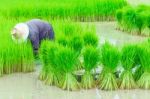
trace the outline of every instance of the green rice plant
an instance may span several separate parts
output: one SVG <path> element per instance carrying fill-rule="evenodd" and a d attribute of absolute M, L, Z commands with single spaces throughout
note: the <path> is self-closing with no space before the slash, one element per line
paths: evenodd
<path fill-rule="evenodd" d="M 140 35 L 149 36 L 150 32 L 149 26 L 149 22 L 148 20 L 150 19 L 149 16 L 150 16 L 149 11 L 150 7 L 145 5 L 139 5 L 134 7 L 128 6 L 118 10 L 116 14 L 117 22 L 118 22 L 118 26 L 121 30 L 126 31 L 132 34 L 136 34 Z"/>
<path fill-rule="evenodd" d="M 31 46 L 31 44 L 23 44 L 21 47 L 21 51 L 23 52 L 22 55 L 22 72 L 33 72 L 35 67 L 34 60 L 33 50 Z"/>
<path fill-rule="evenodd" d="M 85 46 L 90 45 L 96 47 L 98 46 L 98 38 L 96 34 L 96 33 L 91 32 L 87 32 L 83 35 L 84 43 Z"/>
<path fill-rule="evenodd" d="M 141 65 L 144 71 L 144 72 L 141 76 L 137 83 L 139 84 L 137 85 L 141 88 L 146 89 L 150 89 L 150 70 L 149 72 L 150 68 L 150 57 L 149 59 L 150 55 L 150 51 L 149 48 L 146 44 L 142 44 L 144 45 L 141 45 L 141 51 L 139 52 L 140 54 L 140 59 Z"/>
<path fill-rule="evenodd" d="M 114 74 L 115 71 L 119 61 L 120 55 L 118 49 L 112 45 L 107 42 L 102 46 L 101 54 L 102 53 L 101 61 L 103 65 L 103 69 L 101 74 L 99 78 L 99 82 L 98 87 L 103 90 L 114 90 L 118 89 L 118 87 L 115 75 Z"/>
<path fill-rule="evenodd" d="M 123 74 L 122 72 L 121 79 L 120 88 L 123 89 L 131 89 L 136 88 L 136 84 L 134 80 L 134 78 L 132 72 L 132 68 L 134 67 L 135 63 L 136 56 L 138 52 L 137 52 L 136 48 L 137 50 L 137 45 L 125 45 L 122 49 L 121 62 L 124 69 Z"/>
<path fill-rule="evenodd" d="M 67 37 L 63 35 L 59 36 L 61 37 L 58 37 L 57 41 L 60 45 L 67 46 L 68 46 L 69 41 L 68 37 Z"/>
<path fill-rule="evenodd" d="M 75 51 L 76 51 L 77 58 L 78 58 L 76 66 L 77 70 L 79 70 L 83 68 L 82 61 L 81 63 L 81 59 L 82 55 L 81 57 L 81 52 L 83 48 L 83 38 L 80 36 L 77 35 L 72 37 L 71 38 L 69 42 L 69 47 L 73 49 Z"/>
<path fill-rule="evenodd" d="M 69 44 L 69 46 L 73 49 L 79 54 L 80 54 L 83 47 L 83 38 L 77 35 L 75 36 L 74 36 L 70 39 Z"/>
<path fill-rule="evenodd" d="M 77 61 L 77 57 L 75 52 L 73 51 L 75 50 L 73 50 L 68 47 L 59 47 L 57 52 L 56 55 L 57 66 L 59 66 L 58 70 L 59 72 L 59 74 L 60 72 L 62 76 L 59 78 L 61 78 L 60 80 L 59 87 L 65 90 L 77 90 L 79 89 L 79 85 L 78 82 L 73 74 L 73 73 L 75 69 L 75 65 Z"/>
<path fill-rule="evenodd" d="M 84 61 L 84 66 L 85 72 L 82 78 L 81 83 L 83 88 L 85 89 L 89 89 L 95 87 L 95 83 L 93 75 L 92 76 L 91 71 L 97 67 L 99 60 L 100 57 L 99 52 L 98 50 L 91 46 L 87 46 L 84 51 L 83 53 Z"/>
<path fill-rule="evenodd" d="M 46 40 L 44 41 L 42 41 L 41 44 L 39 54 L 40 52 L 40 59 L 42 60 L 42 64 L 43 64 L 42 70 L 39 77 L 40 80 L 45 80 L 47 76 L 48 68 L 48 66 L 49 62 L 48 57 L 49 50 L 50 42 Z"/>
<path fill-rule="evenodd" d="M 66 0 L 62 0 L 64 1 L 58 0 L 54 0 L 56 1 L 50 0 L 46 1 L 46 2 L 42 0 L 43 1 L 30 0 L 26 0 L 25 2 L 17 0 L 12 1 L 8 0 L 4 1 L 2 1 L 0 5 L 1 16 L 3 16 L 9 18 L 13 18 L 24 17 L 29 18 L 34 17 L 43 18 L 43 17 L 48 19 L 50 17 L 53 19 L 63 19 L 70 18 L 71 20 L 82 21 L 95 21 L 114 20 L 116 10 L 123 7 L 123 6 L 127 5 L 127 1 L 125 0 L 91 0 L 93 1 L 86 0 L 82 0 L 82 2 L 79 1 L 81 0 L 72 0 L 74 1 Z M 6 3 L 9 2 L 10 4 Z M 7 5 L 7 9 L 6 7 Z"/>
<path fill-rule="evenodd" d="M 119 11 L 118 9 L 116 13 L 117 25 L 117 29 L 122 30 L 124 30 L 122 28 L 122 24 L 123 18 L 122 20 L 123 16 L 123 9 L 119 9 Z"/>
<path fill-rule="evenodd" d="M 143 20 L 144 20 L 142 29 L 141 30 L 141 35 L 148 36 L 150 36 L 150 15 L 149 11 L 146 11 L 142 12 L 143 16 Z"/>
<path fill-rule="evenodd" d="M 47 74 L 46 72 L 47 76 L 45 80 L 45 83 L 48 85 L 58 85 L 59 81 L 58 75 L 59 77 L 59 72 L 57 71 L 58 65 L 57 67 L 56 54 L 58 50 L 58 45 L 53 42 L 49 42 L 51 43 L 46 43 L 49 44 L 48 49 L 47 57 L 49 58 L 47 58 L 49 63 L 48 64 L 47 69 L 46 67 L 47 71 Z"/>

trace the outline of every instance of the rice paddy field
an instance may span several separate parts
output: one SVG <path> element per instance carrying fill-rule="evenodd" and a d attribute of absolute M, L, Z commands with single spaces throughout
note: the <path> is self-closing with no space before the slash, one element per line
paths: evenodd
<path fill-rule="evenodd" d="M 149 99 L 150 95 L 150 38 L 149 40 L 150 32 L 150 4 L 149 0 L 76 0 L 28 0 L 24 1 L 18 0 L 3 0 L 0 4 L 0 98 L 3 99 L 77 99 L 75 98 L 82 99 Z M 42 19 L 47 21 L 52 24 L 55 34 L 55 41 L 43 40 L 39 50 L 39 59 L 35 58 L 33 52 L 30 40 L 25 43 L 17 43 L 12 41 L 10 32 L 15 24 L 27 21 L 34 18 Z"/>

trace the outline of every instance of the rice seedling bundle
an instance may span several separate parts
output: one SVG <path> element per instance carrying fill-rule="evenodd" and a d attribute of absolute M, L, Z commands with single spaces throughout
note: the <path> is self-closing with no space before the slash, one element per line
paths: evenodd
<path fill-rule="evenodd" d="M 43 68 L 47 69 L 47 71 L 46 76 L 47 74 L 45 81 L 46 84 L 49 85 L 58 85 L 59 81 L 58 76 L 59 76 L 59 72 L 57 71 L 58 65 L 57 67 L 56 54 L 58 49 L 58 45 L 53 42 L 50 42 L 46 44 L 49 44 L 47 50 L 48 48 L 47 53 L 47 59 L 48 63 L 46 68 L 46 66 Z"/>
<path fill-rule="evenodd" d="M 76 54 L 73 49 L 72 49 L 68 47 L 59 47 L 57 52 L 56 55 L 57 66 L 59 66 L 58 70 L 59 72 L 59 74 L 60 72 L 62 76 L 60 76 L 61 79 L 60 80 L 59 87 L 65 90 L 77 90 L 79 89 L 79 85 L 78 82 L 73 74 L 73 73 L 75 69 L 75 65 L 77 61 L 78 58 L 77 58 Z"/>
<path fill-rule="evenodd" d="M 135 65 L 135 61 L 137 53 L 138 53 L 137 50 L 137 46 L 135 45 L 125 45 L 122 49 L 121 62 L 124 69 L 123 73 L 122 73 L 120 78 L 121 78 L 120 88 L 123 89 L 131 89 L 136 88 L 136 84 L 132 73 L 132 68 L 136 66 L 133 65 Z"/>
<path fill-rule="evenodd" d="M 150 57 L 149 59 L 150 55 L 150 52 L 149 47 L 144 44 L 145 45 L 141 45 L 140 58 L 141 65 L 144 71 L 137 83 L 139 84 L 137 85 L 141 88 L 146 89 L 150 89 L 150 70 L 149 72 L 150 68 Z"/>
<path fill-rule="evenodd" d="M 91 46 L 87 46 L 84 51 L 83 54 L 84 62 L 84 66 L 85 72 L 82 78 L 81 83 L 83 88 L 85 89 L 89 89 L 95 87 L 95 81 L 93 76 L 91 72 L 91 71 L 97 67 L 99 60 L 100 56 L 99 55 L 99 51 L 93 47 Z"/>
<path fill-rule="evenodd" d="M 103 90 L 114 90 L 118 89 L 118 87 L 115 75 L 114 74 L 115 71 L 119 61 L 120 55 L 118 49 L 112 45 L 107 42 L 102 46 L 101 54 L 102 52 L 102 56 L 101 61 L 103 65 L 103 69 L 101 74 L 99 78 L 99 82 L 98 87 Z"/>
<path fill-rule="evenodd" d="M 136 34 L 140 35 L 149 36 L 150 31 L 149 24 L 150 17 L 148 16 L 150 16 L 149 11 L 150 7 L 148 6 L 143 5 L 139 5 L 135 7 L 128 6 L 118 10 L 116 14 L 116 18 L 118 22 L 118 27 L 121 31 L 122 30 L 126 31 L 132 34 Z"/>

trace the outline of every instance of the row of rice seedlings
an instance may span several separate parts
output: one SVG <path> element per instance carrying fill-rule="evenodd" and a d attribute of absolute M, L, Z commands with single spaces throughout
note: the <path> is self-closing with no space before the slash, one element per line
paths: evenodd
<path fill-rule="evenodd" d="M 148 6 L 140 5 L 136 7 L 134 7 L 128 6 L 118 10 L 116 14 L 116 17 L 118 24 L 117 28 L 124 31 L 128 32 L 132 34 L 140 35 L 149 36 L 150 34 L 150 26 L 149 28 L 150 24 L 149 26 L 150 15 L 149 11 L 150 7 Z"/>
<path fill-rule="evenodd" d="M 62 1 L 58 0 L 57 1 L 49 0 L 45 3 L 45 1 L 42 1 L 38 2 L 35 0 L 30 0 L 32 1 L 27 0 L 26 2 L 22 2 L 17 0 L 15 0 L 10 2 L 15 2 L 14 4 L 15 6 L 7 4 L 8 3 L 1 3 L 0 11 L 2 12 L 1 15 L 10 18 L 15 17 L 29 17 L 27 18 L 36 17 L 43 17 L 50 18 L 48 17 L 57 18 L 63 18 L 61 19 L 70 18 L 76 20 L 84 21 L 101 20 L 114 20 L 116 10 L 123 7 L 123 6 L 127 5 L 127 1 L 125 0 L 91 0 L 93 1 L 86 0 L 82 0 L 82 2 L 79 1 L 81 0 L 76 0 L 72 1 L 66 0 Z M 5 6 L 2 4 L 6 4 Z M 6 9 L 6 5 L 8 5 L 7 7 Z M 5 2 L 4 0 L 3 2 Z"/>
<path fill-rule="evenodd" d="M 31 46 L 29 45 L 31 44 L 25 44 L 17 45 L 19 44 L 8 43 L 7 46 L 4 46 L 2 47 L 3 49 L 1 53 L 1 59 L 2 63 L 0 64 L 3 66 L 0 66 L 4 69 L 2 69 L 4 74 L 9 74 L 15 72 L 30 72 L 34 70 L 34 58 Z"/>
<path fill-rule="evenodd" d="M 68 47 L 60 47 L 57 53 L 56 57 L 57 63 L 59 67 L 59 70 L 62 70 L 60 71 L 62 74 L 62 78 L 60 80 L 59 87 L 63 89 L 70 90 L 78 90 L 79 88 L 79 84 L 74 75 L 73 74 L 73 73 L 75 69 L 75 65 L 77 61 L 77 59 L 78 59 L 76 54 L 74 50 Z"/>
<path fill-rule="evenodd" d="M 120 54 L 117 48 L 109 43 L 107 42 L 103 45 L 100 53 L 98 49 L 90 45 L 85 47 L 83 50 L 83 64 L 85 71 L 82 77 L 81 78 L 81 82 L 76 80 L 78 79 L 76 77 L 75 79 L 76 64 L 79 59 L 76 51 L 68 46 L 63 46 L 53 42 L 48 42 L 44 48 L 49 50 L 46 56 L 42 58 L 49 57 L 47 60 L 48 64 L 46 66 L 44 65 L 42 72 L 45 76 L 43 80 L 46 84 L 51 85 L 55 85 L 65 90 L 77 90 L 81 88 L 81 87 L 84 89 L 88 89 L 92 88 L 96 86 L 100 89 L 105 90 L 127 89 L 132 89 L 140 87 L 141 88 L 146 89 L 150 89 L 149 70 L 149 55 L 150 55 L 149 51 L 149 46 L 143 43 L 139 45 L 133 44 L 125 45 L 122 49 Z M 99 76 L 98 80 L 97 84 L 96 81 L 95 77 L 92 73 L 92 72 L 97 66 L 100 61 L 103 65 L 103 67 L 102 71 Z M 121 64 L 124 69 L 124 70 L 119 77 L 117 79 L 114 73 L 115 72 L 119 62 L 120 59 L 121 63 Z M 133 68 L 137 68 L 135 73 L 133 72 Z M 138 79 L 136 79 L 137 75 L 132 75 L 136 73 L 137 74 L 138 74 Z M 101 58 L 100 59 L 100 55 L 101 53 Z M 137 65 L 141 65 L 140 67 Z"/>
<path fill-rule="evenodd" d="M 101 54 L 102 54 L 101 60 L 103 67 L 103 69 L 98 80 L 99 80 L 99 82 L 98 87 L 103 90 L 114 90 L 118 89 L 118 87 L 115 75 L 114 74 L 114 73 L 119 62 L 120 56 L 118 49 L 112 45 L 107 42 L 102 46 Z"/>

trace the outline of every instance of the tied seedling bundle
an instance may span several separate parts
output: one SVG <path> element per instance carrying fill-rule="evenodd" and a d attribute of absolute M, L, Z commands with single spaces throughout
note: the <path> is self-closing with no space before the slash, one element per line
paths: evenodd
<path fill-rule="evenodd" d="M 49 51 L 48 53 L 49 50 L 50 42 L 46 40 L 44 41 L 42 41 L 40 48 L 40 52 L 39 50 L 40 56 L 41 61 L 42 59 L 42 63 L 43 65 L 42 70 L 39 77 L 40 80 L 45 80 L 47 76 L 48 68 L 49 60 L 48 59 L 48 55 Z"/>
<path fill-rule="evenodd" d="M 47 56 L 48 62 L 47 68 L 48 72 L 47 70 L 47 76 L 45 80 L 45 83 L 48 85 L 58 85 L 59 81 L 59 78 L 57 78 L 61 75 L 58 73 L 61 73 L 57 71 L 58 65 L 57 67 L 56 54 L 58 50 L 58 45 L 53 42 L 50 42 L 48 48 L 48 52 Z"/>
<path fill-rule="evenodd" d="M 95 83 L 94 78 L 92 74 L 92 70 L 94 70 L 98 64 L 100 56 L 99 58 L 99 51 L 95 48 L 91 46 L 87 46 L 84 50 L 83 54 L 84 62 L 84 66 L 85 72 L 82 78 L 81 83 L 83 88 L 85 89 L 89 89 L 95 87 Z"/>
<path fill-rule="evenodd" d="M 141 65 L 143 69 L 144 72 L 143 73 L 138 81 L 138 86 L 141 88 L 146 89 L 150 89 L 150 57 L 149 59 L 150 55 L 150 50 L 148 46 L 146 45 L 148 44 L 145 44 L 141 45 L 140 49 L 141 47 L 141 51 L 139 52 Z"/>
<path fill-rule="evenodd" d="M 136 88 L 136 84 L 132 73 L 132 68 L 136 66 L 133 65 L 135 65 L 135 61 L 137 53 L 138 53 L 137 50 L 137 45 L 125 45 L 122 49 L 121 62 L 124 69 L 123 73 L 121 75 L 121 79 L 120 88 L 123 89 L 131 89 Z"/>
<path fill-rule="evenodd" d="M 116 90 L 118 87 L 115 75 L 114 74 L 115 71 L 119 61 L 120 55 L 118 49 L 114 46 L 110 44 L 107 42 L 102 46 L 101 54 L 102 53 L 101 61 L 103 65 L 103 69 L 101 74 L 99 78 L 99 82 L 98 87 L 103 90 Z"/>
<path fill-rule="evenodd" d="M 57 52 L 56 54 L 56 58 L 57 64 L 55 65 L 59 66 L 57 70 L 60 74 L 60 78 L 61 78 L 59 82 L 60 82 L 59 85 L 59 87 L 65 90 L 77 90 L 79 89 L 79 85 L 78 82 L 73 74 L 76 67 L 75 66 L 76 63 L 78 58 L 77 57 L 77 56 L 74 50 L 68 47 L 59 47 Z"/>

